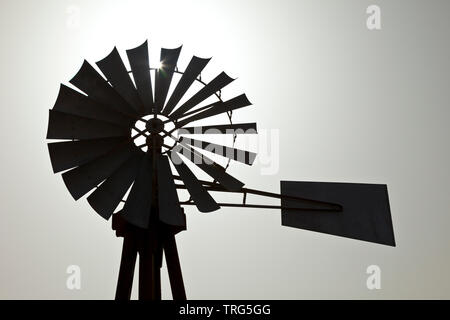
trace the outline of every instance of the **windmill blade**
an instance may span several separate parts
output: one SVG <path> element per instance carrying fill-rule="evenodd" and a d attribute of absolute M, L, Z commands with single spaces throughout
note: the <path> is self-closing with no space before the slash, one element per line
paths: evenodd
<path fill-rule="evenodd" d="M 49 110 L 49 119 L 47 135 L 47 139 L 92 139 L 110 137 L 128 137 L 130 134 L 130 129 L 105 122 L 100 121 L 77 116 L 60 112 L 59 111 Z"/>
<path fill-rule="evenodd" d="M 160 221 L 169 225 L 182 227 L 186 227 L 186 219 L 180 205 L 177 192 L 169 162 L 168 157 L 164 155 L 158 155 L 156 163 L 157 173 L 158 191 L 159 217 Z"/>
<path fill-rule="evenodd" d="M 66 170 L 78 166 L 82 165 L 91 161 L 112 150 L 116 147 L 125 142 L 128 138 L 122 138 L 109 138 L 86 140 L 48 143 L 48 148 L 54 173 Z"/>
<path fill-rule="evenodd" d="M 197 78 L 208 63 L 211 59 L 204 59 L 194 56 L 191 60 L 173 92 L 162 112 L 165 115 L 169 115 L 187 91 Z"/>
<path fill-rule="evenodd" d="M 229 191 L 239 191 L 245 184 L 230 175 L 226 173 L 225 169 L 213 161 L 202 154 L 193 149 L 186 144 L 181 142 L 178 146 L 183 146 L 172 149 L 177 152 L 181 153 L 192 162 L 195 164 L 206 173 L 219 182 L 223 187 Z"/>
<path fill-rule="evenodd" d="M 149 228 L 150 214 L 152 202 L 152 181 L 153 177 L 152 170 L 152 157 L 146 153 L 141 160 L 139 171 L 122 211 L 123 217 L 126 221 L 140 228 Z"/>
<path fill-rule="evenodd" d="M 207 191 L 185 163 L 181 159 L 176 152 L 172 151 L 170 157 L 171 160 L 184 183 L 196 206 L 200 212 L 211 212 L 220 209 L 220 207 L 217 203 Z"/>
<path fill-rule="evenodd" d="M 126 51 L 130 64 L 134 79 L 140 99 L 143 103 L 143 107 L 142 114 L 149 114 L 152 112 L 153 100 L 152 85 L 150 73 L 149 59 L 148 46 L 148 42 L 146 41 L 140 46 Z"/>
<path fill-rule="evenodd" d="M 113 87 L 128 104 L 139 114 L 142 107 L 142 103 L 135 88 L 131 79 L 116 47 L 112 51 L 108 56 L 101 60 L 96 63 Z"/>
<path fill-rule="evenodd" d="M 286 209 L 282 209 L 282 225 L 307 230 L 338 236 L 377 243 L 391 246 L 395 246 L 395 241 L 390 210 L 388 194 L 386 185 L 376 184 L 339 183 L 290 181 L 281 181 L 281 195 L 298 196 L 314 200 L 327 201 L 340 204 L 343 208 L 342 212 L 319 212 L 312 210 L 294 210 L 299 207 L 296 202 L 288 199 L 282 199 L 281 205 Z"/>
<path fill-rule="evenodd" d="M 108 178 L 92 193 L 87 198 L 87 200 L 91 206 L 99 215 L 108 220 L 121 201 L 123 197 L 135 179 L 142 159 L 144 157 L 144 153 L 137 153 L 129 159 L 116 171 Z"/>
<path fill-rule="evenodd" d="M 116 111 L 129 116 L 133 118 L 137 118 L 137 113 L 107 82 L 85 59 L 82 66 L 78 72 L 69 82 L 87 94 L 92 100 L 112 108 Z"/>
<path fill-rule="evenodd" d="M 230 83 L 234 80 L 230 77 L 224 72 L 222 72 L 187 101 L 171 114 L 171 118 L 177 119 L 183 116 L 187 112 L 203 101 L 217 92 Z"/>
<path fill-rule="evenodd" d="M 188 123 L 206 118 L 234 110 L 247 106 L 251 105 L 250 101 L 247 98 L 245 94 L 241 95 L 224 102 L 220 102 L 211 106 L 211 107 L 205 110 L 193 115 L 178 122 L 177 126 L 182 127 Z"/>
<path fill-rule="evenodd" d="M 199 140 L 182 137 L 179 143 L 184 142 L 192 146 L 200 148 L 206 151 L 214 153 L 223 157 L 249 165 L 252 165 L 256 157 L 256 153 L 238 149 L 221 145 L 203 141 Z"/>
<path fill-rule="evenodd" d="M 156 74 L 155 85 L 155 105 L 158 112 L 159 112 L 163 109 L 164 105 L 169 89 L 178 59 L 181 49 L 181 45 L 179 48 L 173 49 L 168 49 L 162 48 L 160 58 L 161 63 L 161 67 L 157 70 Z"/>
<path fill-rule="evenodd" d="M 135 122 L 133 119 L 115 111 L 107 106 L 97 103 L 86 96 L 62 84 L 61 84 L 59 93 L 53 109 L 54 110 L 70 114 L 88 118 L 108 122 L 129 128 L 128 127 Z"/>
<path fill-rule="evenodd" d="M 127 143 L 126 144 L 88 163 L 73 169 L 62 174 L 63 179 L 69 191 L 75 200 L 77 200 L 110 176 L 127 160 L 134 154 L 138 152 L 133 143 Z"/>
<path fill-rule="evenodd" d="M 215 125 L 207 126 L 185 127 L 178 129 L 178 135 L 189 134 L 257 134 L 257 127 L 256 123 L 243 123 L 241 124 L 237 124 Z"/>

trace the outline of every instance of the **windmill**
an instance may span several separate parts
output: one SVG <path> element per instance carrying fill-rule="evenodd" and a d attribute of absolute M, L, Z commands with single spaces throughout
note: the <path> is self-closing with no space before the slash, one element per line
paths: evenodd
<path fill-rule="evenodd" d="M 235 148 L 234 142 L 239 134 L 256 134 L 256 123 L 232 123 L 232 111 L 252 105 L 245 94 L 224 101 L 220 91 L 233 81 L 224 71 L 207 83 L 202 80 L 201 73 L 210 60 L 193 56 L 183 73 L 176 65 L 182 48 L 161 49 L 160 68 L 150 68 L 147 40 L 142 45 L 126 51 L 131 70 L 127 69 L 116 47 L 107 57 L 96 63 L 103 76 L 85 60 L 78 72 L 70 81 L 79 91 L 62 84 L 54 106 L 49 112 L 47 139 L 63 140 L 47 144 L 54 173 L 63 172 L 62 177 L 71 195 L 77 200 L 92 191 L 87 197 L 87 201 L 98 214 L 107 220 L 112 217 L 112 227 L 117 236 L 124 238 L 115 299 L 130 299 L 136 260 L 139 254 L 139 300 L 161 300 L 160 270 L 164 254 L 166 261 L 173 299 L 183 301 L 186 297 L 175 238 L 176 234 L 187 229 L 183 206 L 195 205 L 200 212 L 212 212 L 224 207 L 237 207 L 281 210 L 281 223 L 286 226 L 388 245 L 395 246 L 387 189 L 386 185 L 343 183 L 281 181 L 281 194 L 246 188 L 243 182 L 226 172 L 230 161 L 251 165 L 256 157 L 255 153 Z M 190 134 L 200 134 L 232 136 L 233 147 L 191 138 Z M 242 193 L 242 203 L 219 203 L 210 195 L 214 192 Z M 246 200 L 248 194 L 279 199 L 281 206 L 249 204 Z M 226 117 L 225 123 L 200 126 L 198 123 L 222 115 Z M 207 174 L 212 180 L 199 179 L 193 171 L 192 166 Z M 204 154 L 211 153 L 228 160 L 221 165 Z M 177 189 L 189 192 L 189 200 L 180 201 Z M 187 93 L 196 83 L 202 87 L 186 99 Z M 180 79 L 176 82 L 172 81 L 175 75 Z"/>

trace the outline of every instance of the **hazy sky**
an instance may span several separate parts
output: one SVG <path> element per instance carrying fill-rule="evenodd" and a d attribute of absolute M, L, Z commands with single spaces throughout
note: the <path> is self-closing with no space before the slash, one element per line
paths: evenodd
<path fill-rule="evenodd" d="M 212 214 L 202 214 L 192 207 L 187 208 L 188 231 L 177 236 L 188 299 L 353 299 L 450 298 L 450 259 L 449 140 L 450 20 L 450 1 L 332 1 L 227 1 L 3 1 L 0 5 L 1 42 L 0 61 L 1 200 L 3 209 L 0 216 L 0 299 L 110 299 L 114 297 L 122 240 L 115 237 L 110 226 L 91 209 L 84 198 L 74 202 L 60 176 L 52 173 L 45 139 L 49 108 L 53 107 L 61 83 L 67 84 L 86 58 L 93 63 L 106 56 L 116 44 L 121 53 L 149 39 L 151 60 L 156 63 L 161 47 L 172 48 L 183 44 L 179 67 L 184 69 L 192 55 L 213 57 L 207 71 L 212 75 L 223 70 L 237 79 L 227 93 L 245 92 L 254 105 L 234 114 L 240 122 L 256 121 L 261 132 L 276 130 L 279 136 L 278 152 L 270 152 L 270 162 L 279 169 L 267 172 L 267 165 L 259 161 L 252 167 L 233 163 L 229 171 L 252 188 L 278 192 L 280 180 L 386 183 L 388 187 L 397 247 L 390 247 L 282 227 L 280 212 L 225 208 Z M 381 8 L 381 30 L 368 31 L 366 8 L 373 3 Z M 366 267 L 377 264 L 381 269 L 381 290 L 367 290 Z M 68 290 L 66 267 L 77 264 L 81 269 L 81 290 Z M 163 298 L 171 298 L 165 265 L 162 270 Z"/>

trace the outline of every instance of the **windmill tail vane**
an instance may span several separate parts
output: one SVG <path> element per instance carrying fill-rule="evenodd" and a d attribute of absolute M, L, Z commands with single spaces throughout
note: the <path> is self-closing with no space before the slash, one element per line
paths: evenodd
<path fill-rule="evenodd" d="M 139 254 L 139 300 L 161 299 L 160 270 L 164 253 L 167 265 L 173 299 L 184 300 L 186 296 L 175 238 L 176 233 L 186 230 L 185 206 L 195 206 L 200 212 L 207 213 L 226 207 L 269 209 L 281 209 L 281 223 L 285 226 L 393 246 L 395 243 L 386 184 L 374 184 L 281 181 L 281 194 L 246 188 L 243 182 L 226 172 L 231 162 L 252 166 L 257 153 L 235 148 L 234 143 L 239 135 L 257 134 L 257 123 L 234 123 L 232 117 L 235 111 L 252 105 L 244 93 L 227 100 L 222 99 L 222 90 L 234 80 L 224 72 L 205 83 L 201 75 L 210 60 L 193 56 L 183 72 L 176 66 L 182 48 L 161 49 L 159 69 L 150 67 L 148 41 L 126 52 L 131 69 L 127 70 L 117 48 L 96 64 L 101 74 L 86 60 L 70 82 L 77 90 L 62 84 L 54 106 L 49 112 L 47 139 L 58 140 L 47 144 L 54 173 L 60 173 L 69 192 L 76 201 L 87 194 L 87 202 L 105 220 L 112 218 L 112 227 L 118 237 L 123 237 L 122 254 L 115 299 L 130 299 L 136 260 Z M 219 203 L 211 195 L 218 192 L 242 193 L 242 203 Z M 279 199 L 281 205 L 264 205 L 247 203 L 248 194 L 263 197 Z M 234 145 L 228 146 L 196 137 L 231 137 Z M 189 200 L 180 201 L 177 193 L 185 189 L 189 195 Z M 198 178 L 198 171 L 210 177 L 211 181 Z M 227 163 L 221 165 L 217 158 Z M 192 94 L 196 86 L 201 88 Z"/>

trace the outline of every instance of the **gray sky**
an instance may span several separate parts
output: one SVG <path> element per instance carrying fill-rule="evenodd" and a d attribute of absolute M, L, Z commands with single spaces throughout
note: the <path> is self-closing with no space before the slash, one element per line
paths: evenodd
<path fill-rule="evenodd" d="M 210 77 L 223 70 L 237 79 L 226 94 L 245 92 L 253 103 L 253 107 L 234 113 L 239 122 L 257 121 L 259 130 L 279 130 L 279 152 L 271 152 L 271 164 L 279 166 L 271 175 L 263 174 L 265 165 L 258 161 L 253 167 L 233 163 L 229 171 L 252 188 L 279 192 L 279 180 L 386 183 L 388 187 L 397 246 L 394 248 L 281 227 L 279 212 L 228 208 L 209 215 L 201 214 L 191 207 L 187 208 L 188 230 L 177 237 L 188 298 L 196 299 L 355 299 L 450 298 L 449 177 L 449 59 L 450 2 L 446 1 L 169 1 L 2 1 L 0 6 L 1 66 L 0 168 L 2 211 L 0 218 L 0 299 L 110 299 L 114 297 L 122 241 L 116 237 L 107 223 L 95 214 L 84 199 L 74 202 L 60 177 L 52 173 L 45 138 L 49 110 L 53 106 L 61 82 L 67 84 L 86 58 L 92 63 L 106 56 L 115 44 L 121 53 L 149 39 L 151 60 L 156 62 L 160 47 L 172 48 L 183 44 L 179 67 L 184 69 L 192 55 L 213 58 L 208 67 Z M 366 26 L 366 8 L 373 3 L 381 7 L 381 30 L 369 31 Z M 77 264 L 81 269 L 81 290 L 68 290 L 66 267 Z M 366 268 L 374 264 L 381 268 L 381 290 L 368 290 Z M 162 271 L 164 298 L 171 298 L 165 266 Z"/>

